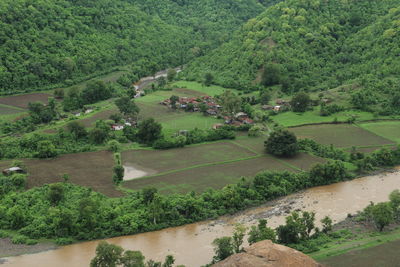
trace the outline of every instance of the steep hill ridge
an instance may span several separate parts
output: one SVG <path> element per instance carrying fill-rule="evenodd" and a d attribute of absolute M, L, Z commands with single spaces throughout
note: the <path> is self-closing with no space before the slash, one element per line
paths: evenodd
<path fill-rule="evenodd" d="M 398 74 L 400 74 L 400 49 L 398 45 L 400 38 L 400 0 L 362 0 L 358 1 L 340 0 L 321 1 L 315 0 L 287 0 L 270 7 L 258 17 L 247 22 L 233 39 L 207 55 L 196 60 L 186 69 L 187 78 L 200 80 L 208 72 L 214 74 L 216 84 L 240 89 L 255 88 L 260 85 L 265 86 L 281 85 L 283 91 L 289 93 L 302 90 L 325 90 L 347 84 L 358 84 L 365 89 L 360 97 L 368 99 L 369 105 L 388 100 L 388 93 L 400 89 Z"/>
<path fill-rule="evenodd" d="M 190 59 L 225 41 L 232 31 L 247 20 L 263 11 L 265 7 L 256 0 L 237 1 L 231 0 L 222 1 L 212 0 L 184 0 L 180 1 L 170 0 L 99 0 L 95 1 L 79 0 L 3 0 L 0 4 L 0 93 L 13 93 L 63 85 L 69 85 L 85 77 L 110 70 L 117 65 L 135 64 L 133 69 L 139 76 L 151 73 L 169 66 L 174 66 L 185 63 Z"/>

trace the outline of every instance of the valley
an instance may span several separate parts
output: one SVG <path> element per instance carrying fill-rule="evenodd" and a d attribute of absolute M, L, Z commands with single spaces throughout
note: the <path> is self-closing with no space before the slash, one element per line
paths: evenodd
<path fill-rule="evenodd" d="M 241 251 L 247 246 L 266 239 L 297 250 L 328 266 L 364 267 L 366 262 L 374 266 L 396 267 L 400 219 L 400 89 L 399 68 L 400 4 L 398 0 L 323 1 L 313 0 L 230 0 L 88 1 L 52 0 L 40 2 L 25 0 L 5 1 L 0 6 L 0 244 L 0 265 L 13 266 L 124 266 L 149 267 L 211 266 Z"/>

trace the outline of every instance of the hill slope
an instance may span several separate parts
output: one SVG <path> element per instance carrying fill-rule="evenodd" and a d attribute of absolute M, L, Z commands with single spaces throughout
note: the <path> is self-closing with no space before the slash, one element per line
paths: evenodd
<path fill-rule="evenodd" d="M 187 62 L 190 58 L 207 50 L 225 40 L 231 31 L 250 18 L 255 16 L 265 9 L 257 0 L 236 1 L 198 0 L 177 1 L 171 0 L 100 0 L 96 1 L 78 0 L 3 0 L 0 4 L 0 93 L 12 93 L 34 89 L 41 89 L 59 84 L 70 84 L 90 75 L 109 70 L 118 65 L 134 63 L 136 71 L 146 73 Z"/>
<path fill-rule="evenodd" d="M 207 55 L 196 60 L 187 68 L 186 74 L 189 79 L 200 79 L 208 72 L 214 74 L 216 83 L 224 86 L 242 89 L 256 87 L 260 84 L 266 86 L 280 84 L 283 91 L 288 93 L 301 90 L 323 90 L 336 87 L 343 84 L 356 82 L 365 87 L 371 87 L 371 82 L 379 84 L 373 86 L 375 91 L 385 88 L 386 92 L 395 90 L 398 82 L 394 77 L 400 73 L 400 52 L 399 48 L 400 34 L 400 0 L 371 0 L 349 1 L 335 0 L 327 1 L 305 0 L 286 0 L 269 8 L 256 18 L 248 21 L 241 29 L 232 40 Z"/>

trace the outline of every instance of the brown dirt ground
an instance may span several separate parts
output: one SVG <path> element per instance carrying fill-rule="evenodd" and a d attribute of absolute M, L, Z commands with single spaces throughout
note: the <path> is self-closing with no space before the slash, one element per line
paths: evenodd
<path fill-rule="evenodd" d="M 1 97 L 0 100 L 0 104 L 1 104 L 18 107 L 20 108 L 27 109 L 28 107 L 29 102 L 38 102 L 47 103 L 49 97 L 53 96 L 52 95 L 44 93 L 33 93 L 29 94 L 19 95 L 13 96 Z"/>
<path fill-rule="evenodd" d="M 29 188 L 62 181 L 62 175 L 66 173 L 70 175 L 70 182 L 83 186 L 91 187 L 95 191 L 99 192 L 111 197 L 117 197 L 122 195 L 122 192 L 116 190 L 112 180 L 112 170 L 114 162 L 112 153 L 107 151 L 101 151 L 99 152 L 92 152 L 73 154 L 62 155 L 54 159 L 30 159 L 24 160 L 28 171 L 27 188 Z M 12 163 L 3 161 L 0 165 L 3 168 L 7 167 Z"/>
<path fill-rule="evenodd" d="M 314 140 L 319 143 L 323 144 L 328 145 L 332 144 L 339 147 L 365 146 L 382 145 L 393 144 L 394 142 L 374 134 L 359 127 L 353 125 L 345 124 L 329 124 L 325 125 L 319 125 L 305 126 L 292 128 L 289 130 L 296 134 L 298 138 L 309 138 Z"/>
<path fill-rule="evenodd" d="M 17 256 L 18 255 L 34 253 L 42 252 L 43 251 L 57 248 L 57 246 L 51 243 L 47 242 L 39 243 L 35 245 L 29 245 L 13 244 L 9 238 L 3 238 L 5 239 L 0 239 L 0 258 L 5 257 Z M 0 265 L 7 262 L 4 260 L 0 259 Z"/>
<path fill-rule="evenodd" d="M 0 105 L 0 115 L 4 115 L 15 114 L 24 112 L 24 110 L 17 109 L 11 106 L 6 106 Z"/>

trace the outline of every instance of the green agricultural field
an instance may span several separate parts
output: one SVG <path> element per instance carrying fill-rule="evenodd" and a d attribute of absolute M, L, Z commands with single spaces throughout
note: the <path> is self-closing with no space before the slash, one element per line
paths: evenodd
<path fill-rule="evenodd" d="M 5 115 L 9 115 L 21 113 L 26 112 L 26 110 L 19 108 L 2 104 L 0 104 L 0 117 L 1 115 L 3 119 L 4 114 Z"/>
<path fill-rule="evenodd" d="M 269 156 L 261 156 L 257 158 L 222 164 L 199 167 L 149 178 L 143 178 L 124 183 L 124 187 L 135 190 L 138 190 L 150 186 L 156 187 L 160 192 L 165 194 L 174 193 L 186 193 L 191 191 L 202 192 L 209 188 L 219 189 L 228 184 L 236 183 L 241 177 L 246 176 L 252 177 L 259 172 L 265 170 L 284 170 L 295 171 L 295 170 Z"/>
<path fill-rule="evenodd" d="M 63 181 L 62 176 L 64 173 L 69 174 L 71 183 L 89 187 L 96 191 L 111 197 L 117 197 L 122 195 L 122 192 L 116 190 L 112 179 L 113 174 L 112 169 L 114 165 L 114 161 L 112 153 L 107 151 L 101 151 L 99 152 L 92 152 L 73 154 L 63 155 L 53 159 L 30 159 L 24 160 L 28 173 L 27 188 L 30 188 L 46 184 L 59 182 Z M 1 169 L 8 167 L 10 167 L 11 163 L 10 161 L 2 161 L 0 164 Z"/>
<path fill-rule="evenodd" d="M 371 132 L 383 137 L 391 140 L 395 142 L 400 143 L 400 121 L 383 121 L 381 122 L 376 122 L 366 123 L 360 124 L 361 127 Z"/>
<path fill-rule="evenodd" d="M 140 150 L 126 151 L 122 152 L 123 164 L 133 164 L 159 172 L 178 171 L 190 167 L 218 162 L 221 162 L 257 156 L 258 155 L 245 148 L 240 147 L 228 141 L 226 142 L 219 142 L 207 144 L 190 146 L 182 148 L 166 150 Z"/>
<path fill-rule="evenodd" d="M 320 109 L 316 108 L 312 111 L 308 111 L 304 113 L 284 112 L 277 115 L 271 117 L 274 121 L 285 127 L 290 127 L 302 125 L 306 124 L 323 123 L 329 123 L 335 120 L 339 122 L 346 122 L 349 118 L 355 117 L 357 121 L 362 121 L 375 119 L 372 113 L 365 112 L 359 111 L 348 111 L 342 112 L 328 116 L 319 116 L 319 110 Z"/>
<path fill-rule="evenodd" d="M 199 92 L 200 92 L 207 95 L 214 96 L 221 94 L 226 90 L 228 89 L 220 86 L 214 85 L 212 85 L 208 87 L 201 84 L 202 83 L 187 81 L 179 81 L 172 84 L 174 85 L 172 86 L 180 88 L 185 88 Z M 236 91 L 237 90 L 231 89 L 230 90 Z"/>
<path fill-rule="evenodd" d="M 198 145 L 177 149 L 160 151 L 150 150 L 138 150 L 126 151 L 122 153 L 123 163 L 128 166 L 134 166 L 138 169 L 148 172 L 150 176 L 137 179 L 125 182 L 123 186 L 130 189 L 137 190 L 149 186 L 153 186 L 159 189 L 163 193 L 176 193 L 181 192 L 185 193 L 191 191 L 201 192 L 209 188 L 221 188 L 226 185 L 237 182 L 243 176 L 247 176 L 251 177 L 263 170 L 285 170 L 294 171 L 307 170 L 317 163 L 322 163 L 326 160 L 302 153 L 295 157 L 290 159 L 280 159 L 267 155 L 263 152 L 253 148 L 258 145 L 263 147 L 263 138 L 251 138 L 243 136 L 237 140 Z"/>
<path fill-rule="evenodd" d="M 353 250 L 341 255 L 329 258 L 324 260 L 320 262 L 328 266 L 335 267 L 349 266 L 350 267 L 366 267 L 364 266 L 373 267 L 398 267 L 400 260 L 400 240 L 396 240 L 382 244 L 377 246 L 364 249 Z"/>
<path fill-rule="evenodd" d="M 365 130 L 360 127 L 348 124 L 328 124 L 324 125 L 320 125 L 302 126 L 289 129 L 296 134 L 298 138 L 307 138 L 312 139 L 319 143 L 327 145 L 334 145 L 338 147 L 345 147 L 349 148 L 353 146 L 358 147 L 376 146 L 389 145 L 394 143 L 394 142 Z"/>

